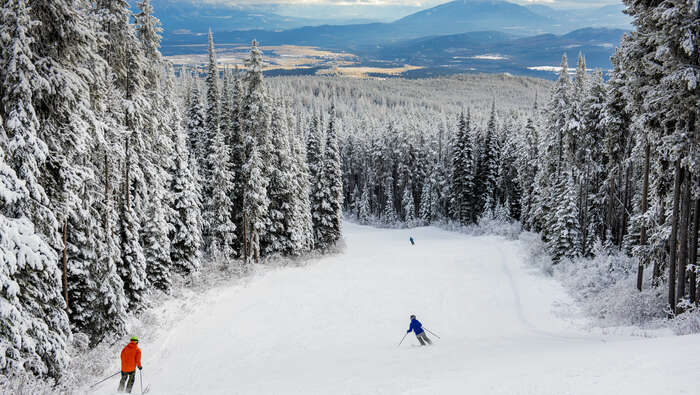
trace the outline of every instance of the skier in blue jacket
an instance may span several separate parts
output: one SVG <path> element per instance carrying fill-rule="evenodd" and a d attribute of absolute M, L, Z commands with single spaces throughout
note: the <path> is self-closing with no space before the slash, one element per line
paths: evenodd
<path fill-rule="evenodd" d="M 417 320 L 415 314 L 410 316 L 411 321 L 410 326 L 407 333 L 414 332 L 418 340 L 423 347 L 426 344 L 432 344 L 431 340 L 427 336 L 425 332 L 422 328 L 422 324 Z"/>

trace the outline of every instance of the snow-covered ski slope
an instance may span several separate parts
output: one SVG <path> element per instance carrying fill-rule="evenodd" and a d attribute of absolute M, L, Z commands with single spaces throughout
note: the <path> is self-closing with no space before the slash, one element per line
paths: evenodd
<path fill-rule="evenodd" d="M 536 394 L 541 395 L 586 394 L 700 394 L 700 337 L 602 337 L 582 330 L 556 312 L 572 302 L 558 283 L 525 265 L 517 242 L 494 237 L 471 237 L 430 227 L 407 230 L 377 229 L 346 223 L 344 228 L 347 250 L 341 255 L 327 257 L 304 267 L 273 270 L 243 286 L 214 289 L 204 296 L 205 303 L 152 344 L 142 344 L 144 372 L 153 394 Z M 440 335 L 432 347 L 419 347 L 413 333 L 397 348 L 408 327 L 410 314 L 416 314 L 425 327 Z M 416 239 L 416 246 L 409 245 L 410 234 Z"/>

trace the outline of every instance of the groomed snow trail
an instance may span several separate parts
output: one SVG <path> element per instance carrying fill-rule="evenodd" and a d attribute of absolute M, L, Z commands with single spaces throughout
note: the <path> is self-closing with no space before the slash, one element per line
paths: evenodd
<path fill-rule="evenodd" d="M 378 229 L 346 223 L 344 230 L 347 248 L 343 254 L 327 257 L 303 267 L 274 270 L 253 279 L 244 286 L 214 289 L 202 297 L 206 302 L 153 344 L 141 344 L 146 382 L 152 385 L 151 394 L 553 394 L 693 394 L 693 379 L 700 371 L 700 355 L 697 337 L 639 338 L 605 338 L 576 330 L 574 325 L 554 314 L 555 305 L 571 301 L 555 280 L 547 278 L 523 263 L 518 243 L 495 237 L 471 237 L 430 227 L 407 230 Z M 432 347 L 419 347 L 412 333 L 398 349 L 397 344 L 408 328 L 410 314 L 416 314 L 425 327 L 440 335 Z M 671 362 L 682 354 L 684 363 Z M 411 247 L 408 238 L 412 235 L 417 243 Z"/>

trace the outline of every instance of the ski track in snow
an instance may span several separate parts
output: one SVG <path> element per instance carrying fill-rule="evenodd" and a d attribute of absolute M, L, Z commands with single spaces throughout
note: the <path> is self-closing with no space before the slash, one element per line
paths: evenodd
<path fill-rule="evenodd" d="M 606 337 L 581 330 L 581 323 L 559 317 L 554 305 L 573 307 L 573 302 L 558 283 L 524 264 L 518 242 L 490 236 L 473 237 L 429 227 L 398 230 L 378 229 L 345 223 L 346 252 L 303 266 L 272 270 L 236 286 L 215 288 L 202 295 L 202 303 L 153 342 L 142 344 L 145 383 L 151 383 L 151 394 L 533 394 L 543 395 L 588 394 L 700 394 L 696 381 L 700 370 L 700 336 L 648 338 L 618 336 Z M 396 347 L 408 327 L 410 314 L 416 314 L 424 326 L 441 336 L 429 347 L 420 347 L 411 333 L 400 347 Z M 413 235 L 417 244 L 411 247 L 408 237 Z M 114 393 L 104 386 L 99 393 Z M 138 381 L 133 393 L 140 393 Z"/>

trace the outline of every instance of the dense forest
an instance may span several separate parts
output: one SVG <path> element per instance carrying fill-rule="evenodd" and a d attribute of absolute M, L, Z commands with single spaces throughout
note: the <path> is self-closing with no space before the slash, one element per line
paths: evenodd
<path fill-rule="evenodd" d="M 114 341 L 129 330 L 128 317 L 147 310 L 151 293 L 170 292 L 174 276 L 186 277 L 201 269 L 226 266 L 243 275 L 252 264 L 268 257 L 293 256 L 332 249 L 342 237 L 341 217 L 367 224 L 394 226 L 456 223 L 470 226 L 489 216 L 521 223 L 523 228 L 540 234 L 554 263 L 593 255 L 600 244 L 638 259 L 638 289 L 652 287 L 667 292 L 669 317 L 694 308 L 697 302 L 697 260 L 700 195 L 698 180 L 699 19 L 697 1 L 626 1 L 637 30 L 625 36 L 613 58 L 614 70 L 588 72 L 582 53 L 572 74 L 565 54 L 557 83 L 508 75 L 468 76 L 420 80 L 349 80 L 327 77 L 263 78 L 263 52 L 254 41 L 245 64 L 234 70 L 218 67 L 213 34 L 209 34 L 209 61 L 204 69 L 175 69 L 159 52 L 161 27 L 148 0 L 140 1 L 134 15 L 125 0 L 7 0 L 0 10 L 0 343 L 0 372 L 5 376 L 24 374 L 59 379 L 69 366 L 71 339 L 78 334 L 88 337 L 90 345 Z"/>
<path fill-rule="evenodd" d="M 2 174 L 0 229 L 0 372 L 6 376 L 25 373 L 40 377 L 59 378 L 68 367 L 71 336 L 79 334 L 91 344 L 116 341 L 130 329 L 126 319 L 147 309 L 149 293 L 170 291 L 173 275 L 188 276 L 210 261 L 242 271 L 265 256 L 297 255 L 334 246 L 341 236 L 342 201 L 341 166 L 333 114 L 305 138 L 289 129 L 289 116 L 268 93 L 262 75 L 262 53 L 253 42 L 244 77 L 220 76 L 213 48 L 202 95 L 196 83 L 190 84 L 186 106 L 181 109 L 173 67 L 159 55 L 160 26 L 149 0 L 138 2 L 139 13 L 132 15 L 125 0 L 83 1 L 8 1 L 3 6 L 0 21 L 1 56 L 0 87 L 0 167 Z"/>

